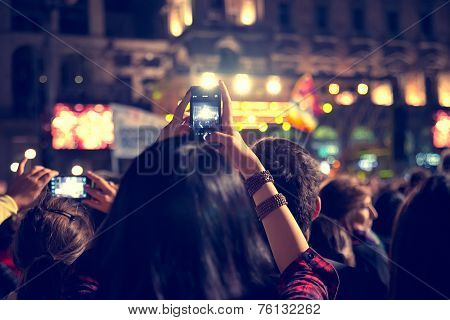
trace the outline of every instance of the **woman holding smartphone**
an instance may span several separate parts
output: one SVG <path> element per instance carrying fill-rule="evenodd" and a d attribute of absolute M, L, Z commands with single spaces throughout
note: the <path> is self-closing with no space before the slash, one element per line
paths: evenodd
<path fill-rule="evenodd" d="M 237 133 L 232 131 L 231 100 L 226 86 L 221 82 L 220 87 L 223 99 L 223 131 L 211 134 L 203 144 L 188 141 L 189 123 L 183 116 L 189 99 L 188 92 L 176 110 L 173 121 L 164 129 L 158 142 L 149 148 L 136 159 L 124 177 L 110 213 L 98 233 L 94 248 L 81 259 L 64 287 L 64 298 L 133 299 L 329 299 L 335 298 L 339 280 L 332 266 L 311 249 L 287 206 L 284 198 L 276 189 L 270 176 L 256 156 Z M 276 271 L 273 259 L 281 275 L 276 279 L 270 276 Z M 260 231 L 259 223 L 262 223 L 270 246 Z"/>

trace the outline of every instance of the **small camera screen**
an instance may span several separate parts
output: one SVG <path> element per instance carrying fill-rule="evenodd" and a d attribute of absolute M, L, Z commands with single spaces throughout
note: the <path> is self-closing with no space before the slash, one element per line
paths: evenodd
<path fill-rule="evenodd" d="M 219 106 L 217 102 L 211 101 L 196 101 L 191 103 L 191 108 L 193 108 L 193 130 L 197 132 L 200 131 L 216 131 L 220 130 L 220 121 Z"/>
<path fill-rule="evenodd" d="M 79 177 L 67 176 L 65 177 L 56 177 L 51 180 L 50 186 L 52 195 L 56 197 L 74 198 L 75 199 L 84 198 L 88 197 L 86 192 L 85 187 L 87 181 L 87 177 Z"/>

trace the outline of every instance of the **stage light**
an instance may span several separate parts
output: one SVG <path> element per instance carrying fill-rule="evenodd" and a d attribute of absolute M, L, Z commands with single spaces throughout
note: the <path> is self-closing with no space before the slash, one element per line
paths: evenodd
<path fill-rule="evenodd" d="M 15 173 L 16 172 L 17 172 L 19 167 L 19 163 L 17 162 L 13 162 L 12 164 L 11 162 L 10 169 L 11 171 Z"/>
<path fill-rule="evenodd" d="M 332 104 L 330 103 L 324 103 L 322 107 L 322 111 L 323 109 L 324 113 L 328 113 L 327 114 L 332 112 L 333 108 Z"/>
<path fill-rule="evenodd" d="M 328 89 L 330 94 L 335 95 L 336 95 L 340 92 L 340 88 L 338 84 L 334 83 L 330 83 L 332 84 L 329 84 L 329 88 Z"/>
<path fill-rule="evenodd" d="M 25 158 L 29 159 L 30 160 L 35 159 L 37 154 L 35 149 L 29 148 L 31 149 L 27 149 L 24 154 Z"/>
<path fill-rule="evenodd" d="M 79 165 L 74 165 L 71 170 L 72 175 L 77 176 L 78 176 L 82 175 L 84 170 L 82 169 L 84 168 Z"/>
<path fill-rule="evenodd" d="M 277 76 L 272 76 L 271 78 L 270 76 L 266 84 L 266 89 L 269 94 L 274 95 L 278 95 L 281 91 L 282 88 L 280 78 Z"/>
<path fill-rule="evenodd" d="M 84 80 L 82 76 L 81 75 L 77 75 L 76 77 L 75 75 L 74 82 L 77 84 L 81 84 Z"/>
<path fill-rule="evenodd" d="M 203 88 L 208 89 L 210 89 L 218 85 L 218 80 L 215 74 L 211 72 L 203 72 L 200 79 L 200 84 Z"/>
<path fill-rule="evenodd" d="M 282 125 L 282 129 L 285 131 L 289 131 L 291 128 L 291 124 L 288 122 L 284 122 Z"/>
<path fill-rule="evenodd" d="M 251 89 L 251 82 L 249 76 L 246 74 L 238 74 L 235 76 L 234 83 L 234 90 L 237 94 L 242 95 L 247 94 Z"/>
<path fill-rule="evenodd" d="M 357 90 L 358 94 L 362 95 L 366 95 L 368 92 L 369 88 L 367 84 L 363 83 L 359 83 L 357 87 Z"/>

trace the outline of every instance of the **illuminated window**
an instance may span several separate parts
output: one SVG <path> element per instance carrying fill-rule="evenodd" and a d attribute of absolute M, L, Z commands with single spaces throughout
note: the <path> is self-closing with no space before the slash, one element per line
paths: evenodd
<path fill-rule="evenodd" d="M 450 72 L 446 72 L 448 73 L 440 73 L 438 76 L 438 94 L 439 104 L 444 107 L 450 107 Z"/>
<path fill-rule="evenodd" d="M 401 83 L 404 91 L 405 103 L 412 106 L 422 106 L 426 105 L 425 79 L 423 74 L 415 72 L 405 74 L 401 79 Z"/>
<path fill-rule="evenodd" d="M 173 36 L 178 37 L 183 33 L 185 29 L 193 23 L 192 9 L 192 5 L 191 0 L 169 0 L 169 10 L 168 17 L 169 31 Z"/>
<path fill-rule="evenodd" d="M 370 92 L 372 104 L 373 103 L 377 105 L 387 106 L 391 106 L 393 103 L 393 96 L 392 87 L 390 83 L 389 82 L 375 81 L 371 83 L 371 92 Z"/>
<path fill-rule="evenodd" d="M 264 0 L 225 0 L 227 18 L 239 25 L 248 26 L 252 25 L 256 23 L 258 19 L 261 19 L 264 13 Z"/>

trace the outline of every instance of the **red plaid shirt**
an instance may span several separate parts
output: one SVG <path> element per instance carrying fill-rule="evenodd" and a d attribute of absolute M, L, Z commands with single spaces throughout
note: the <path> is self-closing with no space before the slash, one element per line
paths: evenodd
<path fill-rule="evenodd" d="M 339 277 L 334 267 L 311 248 L 310 248 L 290 264 L 286 270 L 282 273 L 279 284 L 278 289 L 281 299 L 300 300 L 322 300 L 335 299 L 339 285 Z"/>
<path fill-rule="evenodd" d="M 279 280 L 278 290 L 281 299 L 302 300 L 320 300 L 335 299 L 339 283 L 339 279 L 336 271 L 333 266 L 310 248 L 293 261 L 282 274 Z M 63 299 L 96 299 L 95 295 L 98 291 L 99 285 L 98 281 L 92 277 L 79 275 L 76 272 L 70 276 L 68 281 L 63 289 L 62 295 Z"/>

